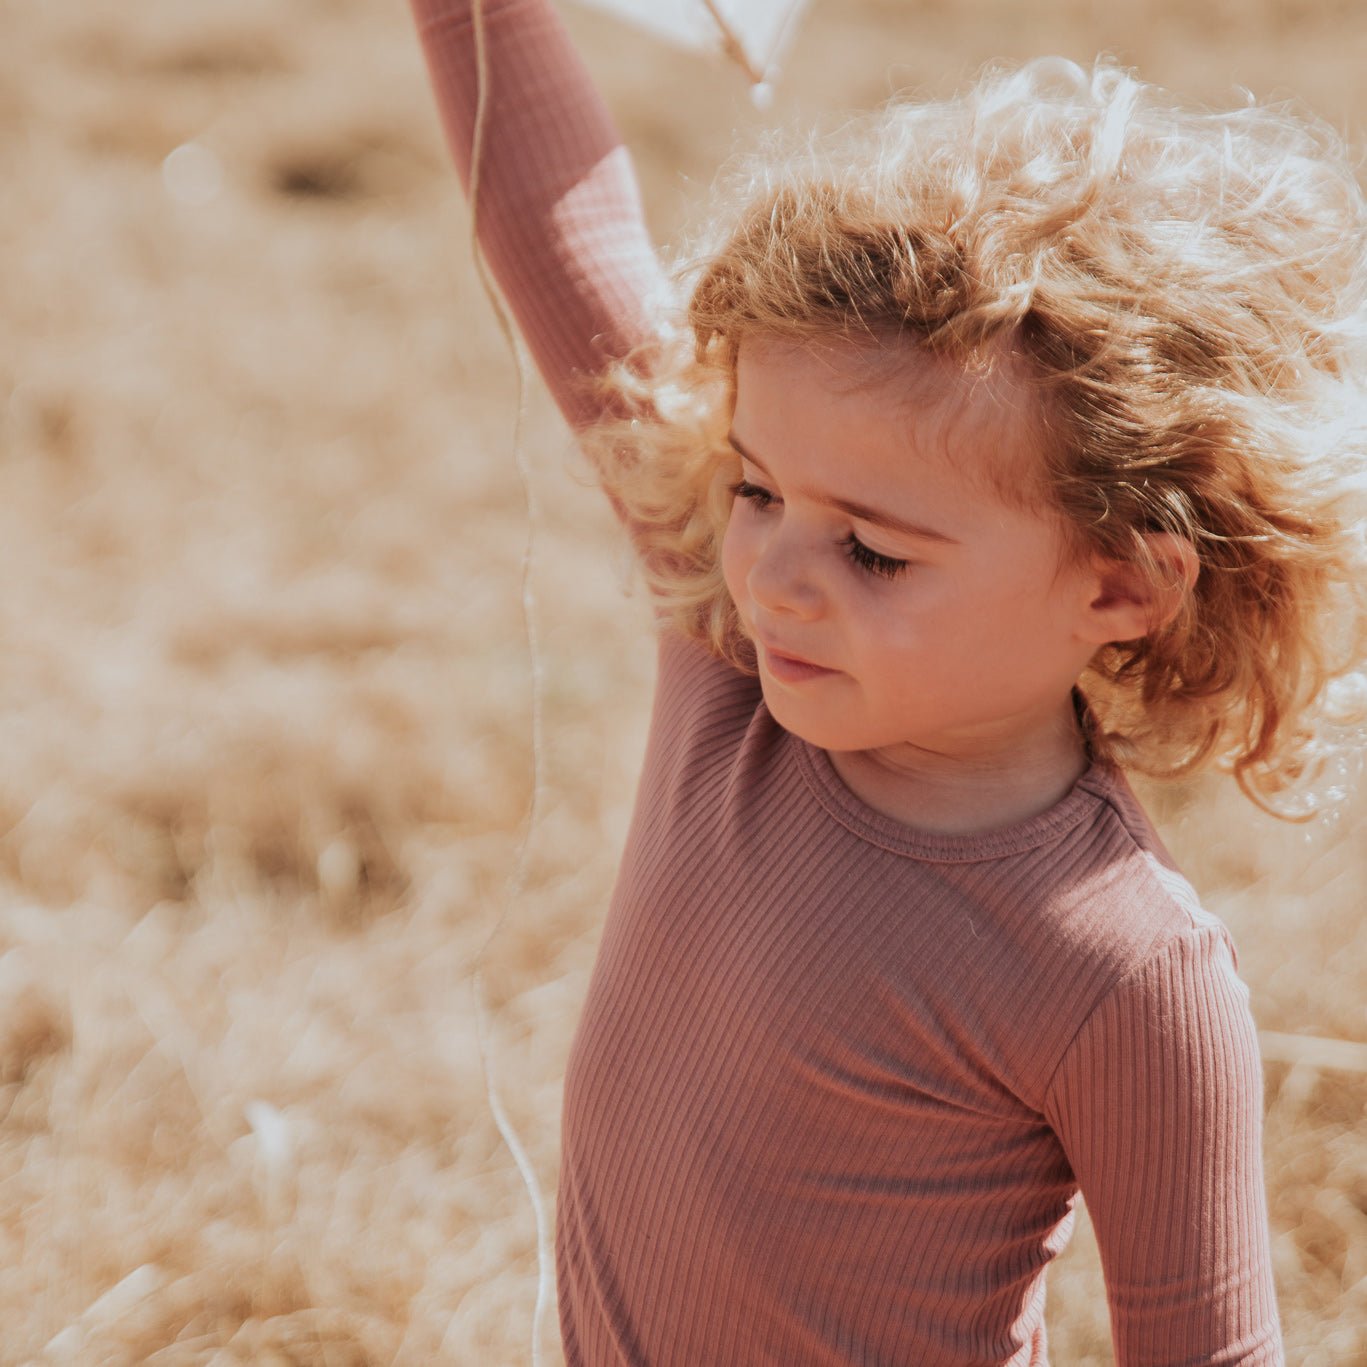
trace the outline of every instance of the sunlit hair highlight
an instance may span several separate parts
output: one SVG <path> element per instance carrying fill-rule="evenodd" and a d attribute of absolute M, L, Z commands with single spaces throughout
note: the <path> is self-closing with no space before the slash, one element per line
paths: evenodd
<path fill-rule="evenodd" d="M 1177 617 L 1142 639 L 1103 647 L 1081 682 L 1094 718 L 1093 753 L 1149 775 L 1170 776 L 1222 762 L 1262 805 L 1315 766 L 1328 720 L 1361 679 L 1367 635 L 1367 207 L 1343 142 L 1325 124 L 1281 106 L 1193 112 L 1106 60 L 1089 70 L 1055 59 L 990 70 L 957 99 L 930 103 L 895 102 L 793 152 L 767 147 L 734 176 L 719 232 L 680 275 L 687 301 L 682 325 L 611 375 L 616 420 L 590 437 L 609 487 L 633 517 L 653 593 L 674 624 L 745 667 L 753 663 L 718 563 L 737 460 L 726 442 L 739 346 L 747 338 L 817 339 L 846 334 L 919 347 L 972 368 L 1006 352 L 1026 379 L 1044 435 L 1038 495 L 1061 515 L 1074 553 L 1135 562 L 1157 575 L 1143 534 L 1163 531 L 1188 539 L 1198 552 L 1200 575 Z"/>

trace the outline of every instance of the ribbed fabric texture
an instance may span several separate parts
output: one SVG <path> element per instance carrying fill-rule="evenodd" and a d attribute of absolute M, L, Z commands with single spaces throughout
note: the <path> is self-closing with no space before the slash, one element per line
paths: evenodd
<path fill-rule="evenodd" d="M 682 639 L 664 634 L 648 750 L 623 864 L 567 1072 L 556 1246 L 562 1338 L 570 1367 L 1045 1364 L 1044 1270 L 1068 1239 L 1077 1191 L 1084 1193 L 1102 1250 L 1119 1364 L 1281 1364 L 1260 1157 L 1261 1079 L 1255 1033 L 1227 934 L 1176 872 L 1118 771 L 1094 766 L 1054 809 L 1019 825 L 979 836 L 927 836 L 867 807 L 842 785 L 827 756 L 775 724 L 755 682 Z M 547 381 L 573 423 L 593 418 L 581 377 L 650 333 L 645 294 L 658 280 L 627 159 L 561 27 L 541 0 L 488 1 L 493 110 L 480 209 L 481 237 Z M 474 91 L 468 0 L 412 0 L 457 165 L 467 166 Z"/>
<path fill-rule="evenodd" d="M 656 707 L 637 810 L 566 1080 L 558 1253 L 567 1358 L 588 1364 L 1044 1364 L 1044 1269 L 1068 1238 L 1077 1187 L 1085 1192 L 1105 1261 L 1119 1362 L 1129 1364 L 1280 1362 L 1259 1155 L 1261 1100 L 1256 1038 L 1226 933 L 1174 872 L 1120 774 L 1095 766 L 1053 810 L 1017 826 L 970 838 L 921 835 L 866 807 L 842 785 L 825 755 L 776 726 L 755 684 L 681 639 L 663 640 Z"/>

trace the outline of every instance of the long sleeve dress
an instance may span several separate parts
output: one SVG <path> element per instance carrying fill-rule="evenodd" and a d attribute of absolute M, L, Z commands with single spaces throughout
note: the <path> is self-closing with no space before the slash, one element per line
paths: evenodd
<path fill-rule="evenodd" d="M 754 680 L 668 630 L 661 630 L 654 711 L 636 809 L 566 1077 L 556 1243 L 561 1335 L 570 1367 L 987 1366 L 1047 1364 L 1043 1311 L 1046 1267 L 1067 1242 L 1081 1191 L 1101 1247 L 1117 1360 L 1124 1367 L 1282 1363 L 1260 1156 L 1262 1095 L 1256 1036 L 1228 933 L 1177 872 L 1119 770 L 1095 764 L 1054 808 L 1004 829 L 961 837 L 921 833 L 869 807 L 843 785 L 827 754 L 777 725 Z M 544 0 L 486 0 L 490 107 L 477 208 L 480 239 L 544 377 L 572 425 L 597 416 L 584 378 L 652 333 L 647 301 L 660 282 L 627 154 L 553 10 Z M 468 176 L 476 87 L 469 0 L 411 0 L 448 138 L 460 172 Z"/>

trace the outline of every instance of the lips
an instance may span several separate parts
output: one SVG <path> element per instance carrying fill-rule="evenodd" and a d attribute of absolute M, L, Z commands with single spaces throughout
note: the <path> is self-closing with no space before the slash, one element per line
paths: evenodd
<path fill-rule="evenodd" d="M 809 659 L 772 645 L 761 640 L 766 656 L 771 659 L 777 658 L 790 663 L 821 669 L 826 668 Z"/>
<path fill-rule="evenodd" d="M 765 668 L 772 677 L 783 683 L 800 683 L 834 674 L 838 672 L 827 667 L 819 665 L 805 658 L 776 648 L 760 637 L 759 642 L 763 652 Z"/>

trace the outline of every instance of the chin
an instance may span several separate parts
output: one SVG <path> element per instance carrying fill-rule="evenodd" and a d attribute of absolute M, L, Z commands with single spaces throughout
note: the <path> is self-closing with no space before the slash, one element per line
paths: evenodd
<path fill-rule="evenodd" d="M 762 679 L 763 694 L 768 711 L 783 729 L 820 749 L 842 751 L 868 748 L 851 730 L 848 720 L 829 714 L 829 710 L 803 705 L 786 694 L 780 687 L 770 684 Z"/>

